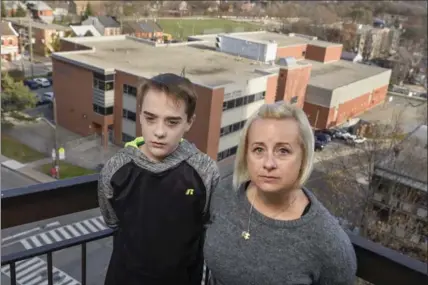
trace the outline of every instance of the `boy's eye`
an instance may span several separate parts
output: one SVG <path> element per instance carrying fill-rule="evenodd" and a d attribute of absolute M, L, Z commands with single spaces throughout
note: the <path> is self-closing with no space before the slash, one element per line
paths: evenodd
<path fill-rule="evenodd" d="M 168 121 L 168 124 L 171 125 L 176 125 L 180 122 L 178 121 Z"/>

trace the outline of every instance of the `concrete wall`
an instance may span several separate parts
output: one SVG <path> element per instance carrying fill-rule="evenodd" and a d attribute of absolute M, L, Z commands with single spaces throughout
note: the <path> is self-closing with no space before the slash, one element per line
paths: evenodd
<path fill-rule="evenodd" d="M 131 136 L 136 137 L 136 122 L 131 121 L 131 120 L 124 118 L 122 118 L 122 132 L 126 134 Z"/>
<path fill-rule="evenodd" d="M 316 86 L 308 85 L 306 91 L 305 99 L 305 103 L 307 103 L 322 106 L 330 109 L 332 92 L 331 90 L 321 88 Z"/>
<path fill-rule="evenodd" d="M 136 113 L 136 108 L 137 104 L 136 97 L 131 95 L 125 94 L 123 94 L 123 109 L 125 109 L 133 112 Z M 122 87 L 123 89 L 123 86 Z"/>
<path fill-rule="evenodd" d="M 228 149 L 237 145 L 238 145 L 240 134 L 242 130 L 240 130 L 235 132 L 234 132 L 220 138 L 220 144 L 219 142 L 218 152 Z"/>
<path fill-rule="evenodd" d="M 237 82 L 221 86 L 224 87 L 224 101 L 226 101 L 234 99 L 261 92 L 265 92 L 266 90 L 267 83 L 269 76 L 262 76 L 260 77 L 245 81 Z"/>
<path fill-rule="evenodd" d="M 260 100 L 250 104 L 228 110 L 223 111 L 222 117 L 221 120 L 221 127 L 224 127 L 240 121 L 248 119 L 256 110 L 266 102 L 264 100 Z"/>

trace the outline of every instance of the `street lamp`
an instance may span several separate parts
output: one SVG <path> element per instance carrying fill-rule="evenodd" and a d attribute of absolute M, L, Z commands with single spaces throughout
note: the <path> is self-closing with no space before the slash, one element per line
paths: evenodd
<path fill-rule="evenodd" d="M 60 171 L 59 158 L 59 151 L 58 136 L 57 125 L 58 127 L 57 120 L 57 115 L 56 100 L 54 95 L 52 99 L 53 109 L 53 113 L 55 125 L 50 122 L 50 121 L 43 117 L 39 119 L 42 120 L 46 122 L 54 131 L 54 137 L 55 135 L 54 144 L 54 149 L 52 152 L 52 168 L 55 168 L 55 178 L 58 179 L 60 178 L 59 169 Z"/>

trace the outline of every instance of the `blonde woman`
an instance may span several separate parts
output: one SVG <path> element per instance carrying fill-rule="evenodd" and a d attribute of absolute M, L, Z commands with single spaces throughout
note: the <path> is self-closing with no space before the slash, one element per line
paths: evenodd
<path fill-rule="evenodd" d="M 208 227 L 204 249 L 206 264 L 210 271 L 210 285 L 286 285 L 290 284 L 349 285 L 354 284 L 356 269 L 356 258 L 351 242 L 336 220 L 304 185 L 311 173 L 314 153 L 314 136 L 306 115 L 301 109 L 281 102 L 281 103 L 263 105 L 247 122 L 242 132 L 237 152 L 233 180 L 235 191 L 231 189 L 218 189 L 214 192 L 211 207 L 211 223 Z"/>

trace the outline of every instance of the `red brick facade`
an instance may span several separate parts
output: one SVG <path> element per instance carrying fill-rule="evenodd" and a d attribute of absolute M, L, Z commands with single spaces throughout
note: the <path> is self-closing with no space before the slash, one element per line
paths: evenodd
<path fill-rule="evenodd" d="M 277 88 L 276 101 L 280 101 L 283 100 L 287 102 L 292 102 L 303 109 L 304 104 L 307 85 L 309 81 L 311 70 L 311 65 L 306 65 L 302 66 L 298 65 L 287 68 L 281 68 L 279 73 L 278 82 Z"/>
<path fill-rule="evenodd" d="M 385 101 L 388 86 L 384 86 L 373 90 L 371 93 L 364 94 L 352 100 L 346 102 L 339 105 L 337 109 L 324 107 L 306 102 L 304 104 L 303 109 L 308 116 L 309 121 L 314 128 L 321 129 L 333 127 L 346 122 L 347 120 L 357 116 L 381 103 Z"/>
<path fill-rule="evenodd" d="M 277 57 L 280 58 L 289 57 L 293 57 L 299 60 L 304 59 L 312 60 L 322 62 L 330 62 L 340 60 L 341 55 L 342 51 L 342 45 L 339 44 L 326 47 L 308 44 L 300 44 L 302 45 L 297 45 L 282 47 L 277 47 Z"/>

